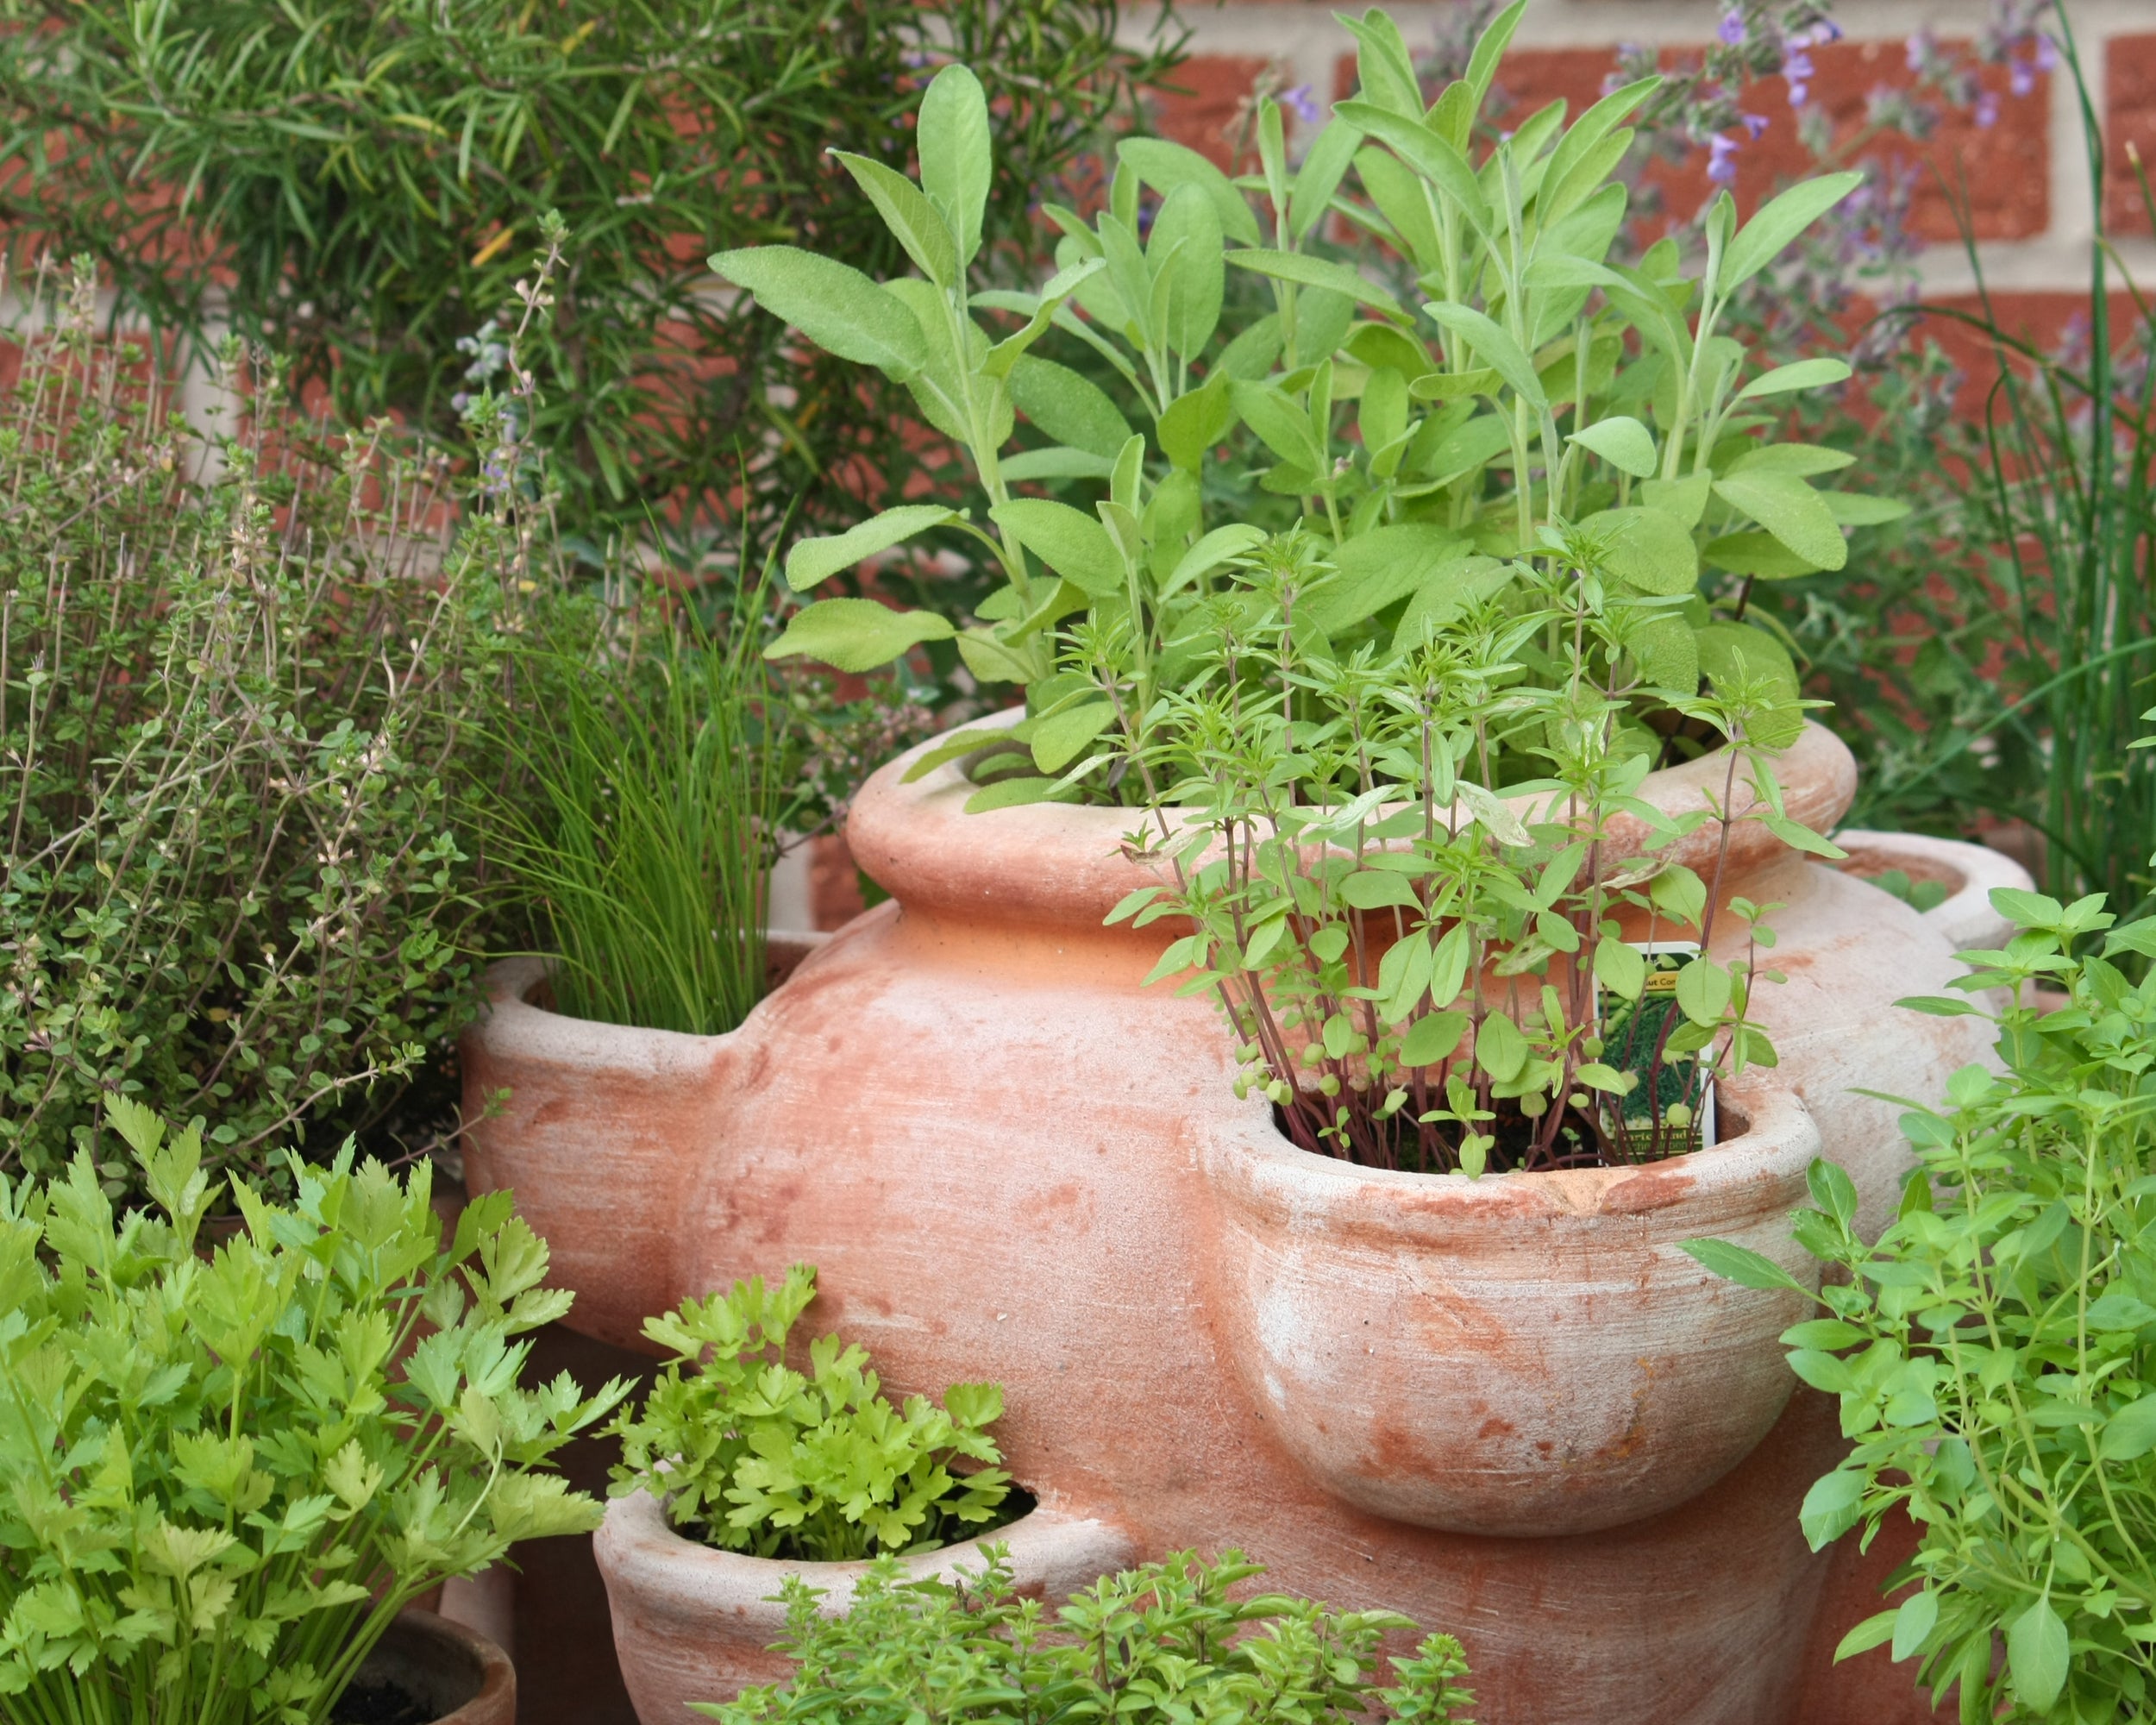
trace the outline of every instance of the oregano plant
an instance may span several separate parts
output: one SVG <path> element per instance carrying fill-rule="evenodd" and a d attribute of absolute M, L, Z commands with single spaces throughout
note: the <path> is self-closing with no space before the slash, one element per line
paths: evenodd
<path fill-rule="evenodd" d="M 1888 1607 L 1847 1634 L 1838 1658 L 1884 1645 L 1939 1701 L 1958 1684 L 1962 1718 L 2060 1724 L 2144 1718 L 2156 1698 L 2156 1578 L 2148 1557 L 2156 1510 L 2156 1157 L 2150 1073 L 2156 1070 L 2156 920 L 2118 924 L 2096 894 L 2068 904 L 2034 892 L 1998 889 L 1990 897 L 2014 929 L 2003 948 L 1970 951 L 1955 994 L 1901 1003 L 1934 1015 L 1993 1015 L 2000 1031 L 1997 1069 L 1971 1065 L 1952 1075 L 1941 1098 L 1908 1101 L 1901 1123 L 1916 1159 L 1896 1215 L 1874 1241 L 1858 1230 L 1858 1191 L 1845 1171 L 1821 1159 L 1810 1170 L 1814 1208 L 1798 1212 L 1796 1238 L 1831 1271 L 1815 1295 L 1761 1256 L 1722 1240 L 1688 1245 L 1708 1267 L 1752 1287 L 1798 1289 L 1821 1309 L 1783 1334 L 1795 1374 L 1838 1402 L 1847 1454 L 1806 1494 L 1801 1526 L 1814 1549 L 1848 1535 L 1871 1541 L 1890 1518 L 1905 1515 L 1916 1527 L 1915 1554 L 1890 1578 Z"/>

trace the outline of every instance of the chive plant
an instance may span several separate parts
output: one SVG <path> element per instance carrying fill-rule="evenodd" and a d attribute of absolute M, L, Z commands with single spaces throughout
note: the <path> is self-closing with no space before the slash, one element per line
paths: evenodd
<path fill-rule="evenodd" d="M 555 957 L 555 1005 L 573 1016 L 699 1034 L 718 1034 L 736 1026 L 762 993 L 768 871 L 787 796 L 780 751 L 786 727 L 766 681 L 755 603 L 714 625 L 686 615 L 650 622 L 648 605 L 620 608 L 621 626 L 601 628 L 582 640 L 543 642 L 527 660 L 531 687 L 546 694 L 527 705 L 511 746 L 533 794 L 517 805 L 509 848 L 511 871 Z"/>
<path fill-rule="evenodd" d="M 2099 891 L 2130 916 L 2147 908 L 2153 881 L 2147 862 L 2156 840 L 2156 758 L 2133 747 L 2156 682 L 2156 577 L 2151 570 L 2152 471 L 2156 461 L 2156 307 L 2134 285 L 2105 229 L 2105 144 L 2071 31 L 2060 28 L 2060 45 L 2079 106 L 2098 229 L 2091 248 L 2086 354 L 2047 354 L 2002 323 L 1965 223 L 1965 242 L 1978 277 L 1979 311 L 1941 310 L 1975 329 L 1990 349 L 1998 373 L 1986 405 L 1965 539 L 1990 548 L 1991 573 L 2012 624 L 2002 687 L 2010 697 L 1956 745 L 1934 759 L 1926 776 L 1987 738 L 2005 768 L 1971 787 L 1975 799 L 2031 824 L 2042 834 L 2044 884 L 2065 900 Z M 2132 161 L 2144 206 L 2156 215 L 2145 168 Z M 2130 305 L 2124 329 L 2114 313 L 2115 295 Z"/>

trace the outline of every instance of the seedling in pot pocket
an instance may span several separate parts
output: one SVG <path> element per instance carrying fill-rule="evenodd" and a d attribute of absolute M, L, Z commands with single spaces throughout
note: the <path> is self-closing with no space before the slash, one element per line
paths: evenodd
<path fill-rule="evenodd" d="M 642 1490 L 663 1499 L 673 1527 L 720 1550 L 809 1562 L 834 1562 L 930 1549 L 1004 1526 L 1031 1506 L 1031 1498 L 1012 1488 L 988 1428 L 1004 1410 L 1001 1388 L 993 1384 L 952 1384 L 940 1408 L 919 1395 L 896 1408 L 883 1396 L 865 1350 L 828 1334 L 811 1342 L 806 1374 L 786 1364 L 790 1330 L 816 1294 L 814 1269 L 795 1264 L 774 1288 L 755 1276 L 645 1323 L 645 1337 L 671 1356 L 638 1415 L 624 1412 L 610 1430 L 624 1445 L 610 1491 L 617 1497 Z"/>

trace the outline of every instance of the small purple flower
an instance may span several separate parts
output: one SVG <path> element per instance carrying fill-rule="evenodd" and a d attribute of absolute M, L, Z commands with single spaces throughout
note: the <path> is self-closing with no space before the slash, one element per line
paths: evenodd
<path fill-rule="evenodd" d="M 1751 141 L 1757 142 L 1770 127 L 1770 121 L 1766 116 L 1745 112 L 1739 117 Z"/>
<path fill-rule="evenodd" d="M 1807 34 L 1808 45 L 1824 45 L 1840 41 L 1844 34 L 1841 26 L 1830 20 L 1821 20 L 1813 26 Z"/>
<path fill-rule="evenodd" d="M 1816 76 L 1815 68 L 1808 53 L 1800 47 L 1785 55 L 1782 68 L 1783 74 L 1788 82 L 1789 105 L 1794 109 L 1802 108 L 1808 100 L 1809 82 Z"/>
<path fill-rule="evenodd" d="M 1932 59 L 1936 47 L 1928 28 L 1920 28 L 1908 38 L 1906 47 L 1906 61 L 1908 69 L 1913 72 L 1922 72 Z"/>
<path fill-rule="evenodd" d="M 2034 53 L 2034 64 L 2037 70 L 2048 74 L 2059 66 L 2059 54 L 2055 45 L 2050 36 L 2040 34 L 2037 38 Z"/>
<path fill-rule="evenodd" d="M 2025 97 L 2034 91 L 2037 76 L 2035 64 L 2015 58 L 2009 60 L 2010 91 L 2016 97 Z"/>
<path fill-rule="evenodd" d="M 1733 7 L 1722 18 L 1718 33 L 1720 41 L 1731 47 L 1741 46 L 1746 40 L 1747 31 L 1745 21 L 1741 9 Z"/>
<path fill-rule="evenodd" d="M 1709 159 L 1707 172 L 1709 180 L 1722 185 L 1734 185 L 1737 176 L 1736 157 L 1739 148 L 1738 141 L 1717 134 L 1708 140 Z"/>
<path fill-rule="evenodd" d="M 1304 82 L 1282 91 L 1279 97 L 1282 105 L 1294 116 L 1300 123 L 1309 127 L 1319 124 L 1322 116 L 1310 85 Z"/>
<path fill-rule="evenodd" d="M 1989 129 L 1996 125 L 2000 114 L 2000 101 L 1996 92 L 1986 91 L 1981 94 L 1975 106 L 1973 117 L 1975 123 L 1979 129 Z"/>

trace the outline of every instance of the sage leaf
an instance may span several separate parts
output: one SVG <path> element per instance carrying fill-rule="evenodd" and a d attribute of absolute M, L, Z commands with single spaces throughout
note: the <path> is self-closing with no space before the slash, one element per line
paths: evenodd
<path fill-rule="evenodd" d="M 766 246 L 712 254 L 708 264 L 716 274 L 750 292 L 759 304 L 837 357 L 873 366 L 901 380 L 912 378 L 927 361 L 927 346 L 912 313 L 868 277 L 847 266 L 792 247 Z"/>
<path fill-rule="evenodd" d="M 1652 478 L 1658 466 L 1654 437 L 1642 422 L 1631 417 L 1617 416 L 1604 419 L 1570 436 L 1568 441 L 1582 445 L 1622 471 L 1635 477 Z"/>
<path fill-rule="evenodd" d="M 943 217 L 956 242 L 958 266 L 962 271 L 971 263 L 980 249 L 983 217 L 992 185 L 993 165 L 987 104 L 979 79 L 967 66 L 953 63 L 938 71 L 924 97 L 915 128 L 922 188 Z"/>
<path fill-rule="evenodd" d="M 932 527 L 963 519 L 962 515 L 943 505 L 913 505 L 887 510 L 838 535 L 799 540 L 788 553 L 785 571 L 788 585 L 795 593 L 806 591 L 833 575 Z"/>
<path fill-rule="evenodd" d="M 918 643 L 950 638 L 956 632 L 951 623 L 937 613 L 923 611 L 900 612 L 866 599 L 842 598 L 818 601 L 793 614 L 779 639 L 765 649 L 766 659 L 804 656 L 844 672 L 865 672 L 891 662 Z"/>
<path fill-rule="evenodd" d="M 1827 570 L 1840 569 L 1847 561 L 1847 543 L 1831 509 L 1813 488 L 1795 474 L 1766 472 L 1736 474 L 1714 481 L 1714 493 L 1732 507 L 1758 524 L 1795 554 Z"/>

